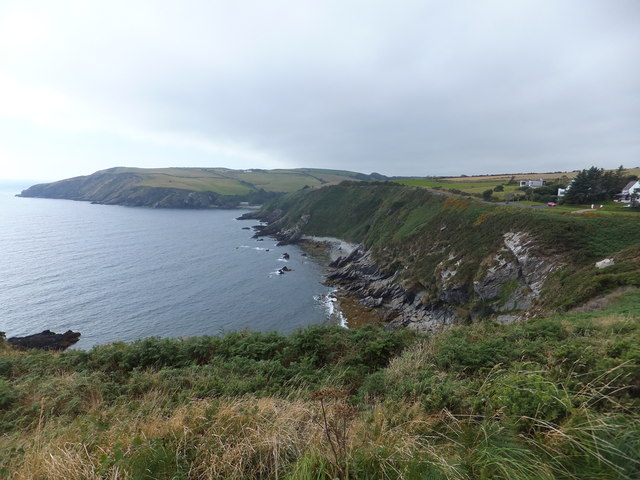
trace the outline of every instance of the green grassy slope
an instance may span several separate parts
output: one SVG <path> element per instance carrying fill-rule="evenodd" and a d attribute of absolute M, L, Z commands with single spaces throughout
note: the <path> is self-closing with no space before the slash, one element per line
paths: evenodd
<path fill-rule="evenodd" d="M 561 255 L 568 263 L 557 276 L 545 299 L 548 305 L 567 308 L 596 294 L 619 286 L 640 284 L 640 251 L 636 248 L 640 237 L 640 223 L 637 216 L 602 215 L 561 213 L 554 214 L 534 209 L 492 205 L 456 197 L 446 197 L 421 188 L 404 187 L 393 183 L 347 183 L 315 190 L 296 192 L 268 204 L 267 209 L 280 208 L 286 212 L 285 224 L 292 225 L 303 215 L 311 216 L 302 231 L 310 235 L 333 236 L 359 243 L 373 249 L 379 261 L 392 272 L 401 271 L 406 284 L 429 290 L 436 282 L 435 274 L 436 266 L 451 253 L 462 260 L 456 274 L 457 282 L 470 288 L 482 261 L 499 248 L 505 232 L 526 232 L 534 238 L 540 255 Z M 593 264 L 607 256 L 619 256 L 619 266 L 603 270 L 594 269 Z M 565 294 L 562 283 L 569 281 L 581 294 Z"/>
<path fill-rule="evenodd" d="M 245 332 L 180 340 L 146 339 L 127 345 L 122 343 L 63 353 L 19 352 L 0 342 L 0 474 L 13 479 L 268 479 L 502 479 L 506 480 L 597 479 L 636 479 L 640 474 L 640 293 L 634 289 L 605 311 L 556 316 L 512 325 L 485 323 L 462 327 L 434 336 L 369 327 L 357 330 L 316 326 L 287 335 Z"/>

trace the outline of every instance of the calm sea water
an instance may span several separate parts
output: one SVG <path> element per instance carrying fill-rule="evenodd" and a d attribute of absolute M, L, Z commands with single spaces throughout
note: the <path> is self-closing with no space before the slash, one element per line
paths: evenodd
<path fill-rule="evenodd" d="M 8 337 L 35 333 L 47 329 L 61 333 L 69 329 L 83 333 L 77 349 L 119 340 L 129 341 L 150 336 L 178 337 L 220 333 L 224 331 L 243 329 L 289 332 L 300 326 L 329 321 L 326 299 L 331 289 L 322 285 L 323 268 L 294 246 L 276 247 L 274 240 L 257 241 L 251 238 L 252 231 L 241 229 L 256 223 L 234 220 L 243 210 L 161 210 L 98 205 L 64 200 L 14 198 L 14 191 L 0 193 L 0 331 L 5 331 Z M 285 264 L 294 271 L 279 276 L 276 271 Z M 291 254 L 287 263 L 281 257 L 284 252 Z"/>

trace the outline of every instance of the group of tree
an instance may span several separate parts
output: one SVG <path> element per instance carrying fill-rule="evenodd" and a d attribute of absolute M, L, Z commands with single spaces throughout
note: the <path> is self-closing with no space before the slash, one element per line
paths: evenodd
<path fill-rule="evenodd" d="M 622 166 L 615 170 L 609 171 L 593 166 L 591 168 L 585 169 L 578 173 L 572 182 L 568 187 L 565 194 L 564 201 L 570 204 L 588 204 L 611 199 L 622 190 L 629 181 L 638 178 L 634 176 L 630 176 Z"/>
<path fill-rule="evenodd" d="M 570 204 L 590 204 L 610 200 L 620 193 L 629 181 L 638 179 L 636 175 L 631 175 L 621 166 L 615 170 L 606 171 L 602 168 L 593 167 L 580 171 L 570 183 L 568 177 L 564 175 L 555 179 L 551 183 L 535 188 L 525 186 L 516 189 L 520 192 L 510 192 L 505 195 L 505 201 L 525 200 L 544 203 L 560 201 Z M 504 185 L 497 185 L 496 187 L 483 191 L 481 195 L 475 194 L 487 201 L 494 201 L 498 199 L 492 193 L 504 191 Z M 558 197 L 558 190 L 566 187 L 565 197 Z M 505 185 L 511 186 L 516 183 L 514 175 Z M 632 204 L 640 204 L 640 194 L 637 198 L 632 198 Z M 466 192 L 449 190 L 453 192 L 462 194 Z"/>

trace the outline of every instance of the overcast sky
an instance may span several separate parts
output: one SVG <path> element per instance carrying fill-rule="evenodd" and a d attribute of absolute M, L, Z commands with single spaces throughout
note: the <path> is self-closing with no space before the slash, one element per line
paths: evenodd
<path fill-rule="evenodd" d="M 173 1 L 1 0 L 0 11 L 0 178 L 54 180 L 114 166 L 198 166 L 240 168 L 323 167 L 397 175 L 443 175 L 570 170 L 594 166 L 640 166 L 640 0 L 426 0 L 422 1 L 276 0 L 177 0 Z"/>

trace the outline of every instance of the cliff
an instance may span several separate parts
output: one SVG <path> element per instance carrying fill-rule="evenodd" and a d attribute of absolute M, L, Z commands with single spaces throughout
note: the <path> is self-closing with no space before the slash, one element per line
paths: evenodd
<path fill-rule="evenodd" d="M 282 242 L 297 242 L 305 235 L 332 236 L 360 244 L 360 248 L 332 264 L 327 279 L 328 283 L 339 287 L 342 294 L 352 296 L 392 326 L 407 326 L 424 331 L 432 331 L 486 317 L 507 323 L 560 309 L 568 309 L 622 286 L 640 284 L 640 259 L 636 240 L 640 234 L 640 224 L 627 216 L 601 216 L 559 214 L 526 208 L 490 205 L 470 199 L 439 195 L 422 189 L 379 183 L 346 183 L 309 192 L 299 192 L 275 201 L 253 216 L 269 223 L 258 231 L 258 235 L 273 235 Z M 609 267 L 597 268 L 595 264 L 605 258 L 613 258 Z"/>
<path fill-rule="evenodd" d="M 358 180 L 383 177 L 377 174 L 367 175 L 355 172 L 314 169 L 272 170 L 234 170 L 219 168 L 176 168 L 148 169 L 116 167 L 91 174 L 33 186 L 21 192 L 18 196 L 78 200 L 110 205 L 141 206 L 160 208 L 195 208 L 232 207 L 244 202 L 259 204 L 276 197 L 305 187 L 309 188 L 349 179 Z"/>
<path fill-rule="evenodd" d="M 519 323 L 473 322 L 435 334 L 419 333 L 487 316 L 522 315 L 546 310 L 565 309 L 620 286 L 638 284 L 640 267 L 639 225 L 634 217 L 563 215 L 487 205 L 458 198 L 439 197 L 421 189 L 354 183 L 300 192 L 275 200 L 257 216 L 269 223 L 259 231 L 289 243 L 303 241 L 305 235 L 335 236 L 361 245 L 333 264 L 330 279 L 364 305 L 378 310 L 393 324 L 410 323 L 414 328 L 391 329 L 379 324 L 347 329 L 334 325 L 314 325 L 291 333 L 239 331 L 212 336 L 170 339 L 156 337 L 62 352 L 16 349 L 0 334 L 0 477 L 17 479 L 128 478 L 356 479 L 484 479 L 571 480 L 640 478 L 640 289 L 629 288 L 597 313 L 589 301 L 584 312 L 560 313 Z"/>

